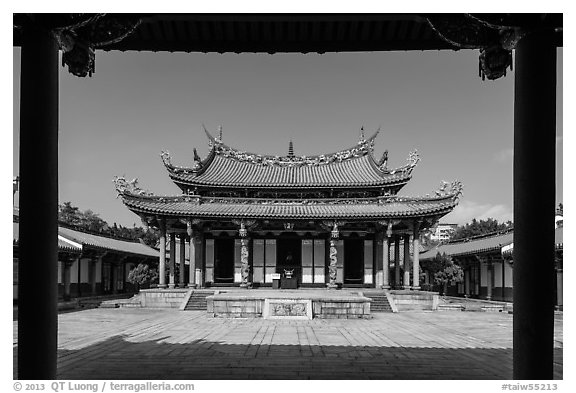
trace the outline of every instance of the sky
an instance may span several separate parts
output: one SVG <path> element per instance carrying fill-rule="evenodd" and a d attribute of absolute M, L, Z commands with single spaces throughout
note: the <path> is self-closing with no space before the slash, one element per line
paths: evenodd
<path fill-rule="evenodd" d="M 108 222 L 126 226 L 141 225 L 139 218 L 127 209 L 117 197 L 112 180 L 117 174 L 139 179 L 140 187 L 159 195 L 177 195 L 180 191 L 170 180 L 158 153 L 169 150 L 174 165 L 191 166 L 194 146 L 203 158 L 208 152 L 207 139 L 203 132 L 203 123 L 214 136 L 222 125 L 224 143 L 241 150 L 272 155 L 285 155 L 292 139 L 296 155 L 313 155 L 333 152 L 353 146 L 358 140 L 361 126 L 368 137 L 380 127 L 374 154 L 377 160 L 388 149 L 389 167 L 403 166 L 411 150 L 418 149 L 421 159 L 410 182 L 399 193 L 405 196 L 421 196 L 434 193 L 442 181 L 460 180 L 465 187 L 459 206 L 440 221 L 463 224 L 473 219 L 495 218 L 500 221 L 512 220 L 513 103 L 514 71 L 496 81 L 483 81 L 478 75 L 478 51 L 457 51 L 390 52 L 321 54 L 251 54 L 113 53 L 96 51 L 96 73 L 90 78 L 77 78 L 60 67 L 59 202 L 69 201 L 83 210 L 90 209 Z M 18 174 L 20 51 L 13 48 L 13 176 Z M 563 201 L 562 168 L 562 53 L 559 49 L 557 157 L 557 203 Z"/>

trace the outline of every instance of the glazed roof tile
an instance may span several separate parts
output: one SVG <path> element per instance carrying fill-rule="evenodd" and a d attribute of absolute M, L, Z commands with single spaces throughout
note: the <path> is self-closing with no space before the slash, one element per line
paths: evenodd
<path fill-rule="evenodd" d="M 113 251 L 151 257 L 158 257 L 160 252 L 150 247 L 139 242 L 132 242 L 132 241 L 116 239 L 83 232 L 63 227 L 59 227 L 59 235 L 67 239 L 85 246 L 93 247 Z"/>
<path fill-rule="evenodd" d="M 563 248 L 563 228 L 562 226 L 555 228 L 555 246 L 556 250 L 562 250 Z M 514 244 L 513 242 L 508 245 L 508 247 L 504 247 L 502 250 L 502 254 L 508 256 L 510 256 L 513 252 Z"/>
<path fill-rule="evenodd" d="M 438 252 L 441 254 L 445 253 L 450 256 L 459 256 L 477 254 L 497 251 L 499 254 L 502 247 L 510 244 L 513 240 L 513 232 L 511 231 L 506 233 L 474 239 L 466 240 L 459 242 L 443 244 L 437 247 L 420 254 L 420 260 L 432 259 L 436 256 Z"/>
<path fill-rule="evenodd" d="M 75 251 L 79 253 L 81 252 L 82 248 L 58 238 L 58 249 L 62 251 Z M 13 245 L 19 245 L 19 222 L 13 222 Z"/>
<path fill-rule="evenodd" d="M 295 156 L 277 157 L 243 152 L 225 145 L 206 131 L 212 151 L 203 162 L 195 155 L 195 167 L 180 167 L 172 165 L 168 153 L 162 152 L 162 158 L 171 178 L 175 183 L 190 186 L 233 187 L 314 188 L 331 187 L 369 187 L 397 185 L 405 184 L 411 177 L 411 173 L 419 159 L 416 152 L 410 154 L 407 165 L 393 170 L 387 170 L 385 162 L 377 163 L 372 156 L 373 143 L 378 132 L 368 139 L 361 139 L 358 144 L 346 150 L 319 156 Z"/>
<path fill-rule="evenodd" d="M 430 215 L 444 214 L 452 210 L 457 203 L 452 197 L 432 198 L 406 198 L 392 197 L 379 202 L 378 199 L 336 200 L 316 200 L 306 201 L 244 199 L 225 198 L 175 197 L 140 196 L 125 194 L 121 194 L 123 202 L 128 208 L 137 213 L 195 217 L 202 218 L 229 218 L 312 219 L 374 219 L 398 217 L 412 217 Z"/>

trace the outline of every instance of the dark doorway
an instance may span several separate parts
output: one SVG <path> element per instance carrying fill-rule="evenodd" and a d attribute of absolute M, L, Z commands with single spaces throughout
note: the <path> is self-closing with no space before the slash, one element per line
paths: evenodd
<path fill-rule="evenodd" d="M 362 239 L 346 239 L 344 242 L 344 284 L 355 285 L 363 285 L 364 265 L 364 243 Z"/>
<path fill-rule="evenodd" d="M 301 275 L 302 271 L 301 260 L 301 239 L 295 238 L 297 239 L 278 239 L 277 244 L 277 263 L 276 272 L 284 275 L 285 270 L 293 270 L 293 277 L 297 278 L 299 285 L 301 282 Z"/>
<path fill-rule="evenodd" d="M 214 283 L 234 283 L 234 239 L 215 239 L 214 272 Z"/>

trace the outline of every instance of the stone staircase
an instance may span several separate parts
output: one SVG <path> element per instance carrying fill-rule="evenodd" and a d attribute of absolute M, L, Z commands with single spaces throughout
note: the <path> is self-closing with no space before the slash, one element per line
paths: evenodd
<path fill-rule="evenodd" d="M 363 294 L 365 296 L 372 299 L 370 307 L 370 313 L 383 312 L 393 312 L 392 306 L 390 304 L 386 295 L 383 291 L 364 291 Z"/>
<path fill-rule="evenodd" d="M 214 294 L 214 290 L 194 290 L 191 295 L 183 311 L 195 310 L 199 310 L 206 311 L 207 309 L 207 304 L 206 297 Z"/>

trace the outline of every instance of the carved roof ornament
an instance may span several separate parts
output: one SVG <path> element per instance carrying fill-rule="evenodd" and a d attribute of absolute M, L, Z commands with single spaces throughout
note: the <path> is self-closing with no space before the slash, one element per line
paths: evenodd
<path fill-rule="evenodd" d="M 480 49 L 479 62 L 479 75 L 484 79 L 494 80 L 506 75 L 507 68 L 512 69 L 512 51 L 526 32 L 519 19 L 512 14 L 498 14 L 494 15 L 480 14 L 439 14 L 427 16 L 427 20 L 434 31 L 445 41 L 458 48 Z"/>
<path fill-rule="evenodd" d="M 462 195 L 463 187 L 461 181 L 456 180 L 451 183 L 444 181 L 442 181 L 441 185 L 435 193 L 436 197 L 446 197 L 451 196 L 457 203 Z"/>
<path fill-rule="evenodd" d="M 388 155 L 388 150 L 385 150 L 381 158 L 377 163 L 378 167 L 384 170 L 387 169 Z"/>
<path fill-rule="evenodd" d="M 408 164 L 394 170 L 390 171 L 390 174 L 394 174 L 398 172 L 402 172 L 404 174 L 410 174 L 412 171 L 416 166 L 420 160 L 420 157 L 416 148 L 414 151 L 409 152 L 408 159 L 407 157 Z M 383 170 L 386 168 L 382 165 L 379 169 Z M 387 153 L 385 152 L 386 156 L 386 160 L 387 158 Z M 385 161 L 384 166 L 386 163 Z"/>
<path fill-rule="evenodd" d="M 91 76 L 95 69 L 95 49 L 118 42 L 131 34 L 141 22 L 140 18 L 131 14 L 97 14 L 78 13 L 74 14 L 45 14 L 23 23 L 35 23 L 51 30 L 58 42 L 59 46 L 62 51 L 62 65 L 68 66 L 68 71 L 74 75 L 80 77 Z"/>
<path fill-rule="evenodd" d="M 128 182 L 124 176 L 116 176 L 113 180 L 118 195 L 128 194 L 142 196 L 153 196 L 152 193 L 141 189 L 138 185 L 138 180 L 139 179 L 135 178 Z"/>
<path fill-rule="evenodd" d="M 208 144 L 216 154 L 227 158 L 231 158 L 243 162 L 247 162 L 267 166 L 316 166 L 329 164 L 363 156 L 373 151 L 374 147 L 374 141 L 380 130 L 379 128 L 374 135 L 351 148 L 333 153 L 314 156 L 298 156 L 292 155 L 282 156 L 272 156 L 246 152 L 237 150 L 222 143 L 218 138 L 214 138 L 208 131 L 204 125 L 203 127 L 205 132 L 209 139 Z"/>
<path fill-rule="evenodd" d="M 194 166 L 191 168 L 173 165 L 171 161 L 171 157 L 169 151 L 161 151 L 160 156 L 165 166 L 171 169 L 176 173 L 186 173 L 195 172 L 199 170 L 203 167 L 203 162 L 197 152 L 195 147 L 193 151 L 194 157 Z"/>

